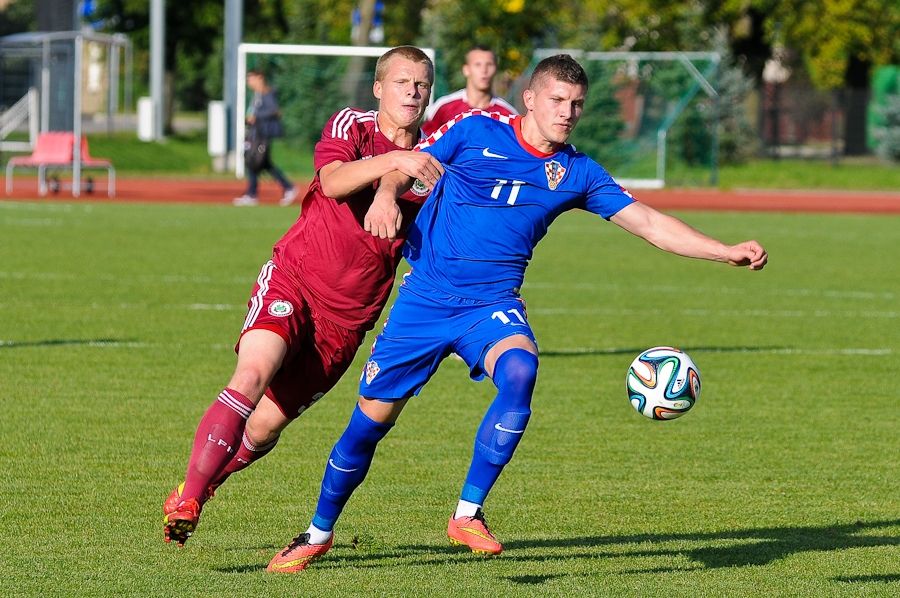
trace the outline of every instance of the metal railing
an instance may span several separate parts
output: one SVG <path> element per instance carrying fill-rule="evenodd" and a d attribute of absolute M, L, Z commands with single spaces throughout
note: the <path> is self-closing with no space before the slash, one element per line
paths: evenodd
<path fill-rule="evenodd" d="M 33 150 L 38 134 L 38 126 L 39 94 L 35 88 L 30 88 L 25 95 L 21 98 L 7 110 L 0 114 L 0 151 L 18 151 L 25 152 Z M 7 137 L 19 128 L 26 120 L 28 121 L 29 141 L 6 141 Z"/>

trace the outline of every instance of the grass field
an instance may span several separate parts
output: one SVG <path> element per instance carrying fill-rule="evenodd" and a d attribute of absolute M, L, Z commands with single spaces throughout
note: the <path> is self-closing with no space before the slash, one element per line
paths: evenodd
<path fill-rule="evenodd" d="M 196 423 L 232 371 L 235 340 L 253 281 L 272 244 L 294 219 L 296 209 L 142 204 L 0 202 L 0 394 L 3 402 L 0 501 L 0 594 L 11 596 L 666 596 L 900 596 L 900 375 L 900 279 L 896 274 L 900 217 L 715 213 L 682 214 L 693 225 L 730 241 L 755 236 L 769 248 L 771 265 L 758 273 L 671 257 L 586 214 L 564 215 L 538 249 L 524 290 L 543 355 L 530 429 L 487 503 L 488 519 L 507 551 L 489 561 L 447 546 L 444 530 L 467 468 L 474 431 L 492 395 L 489 383 L 471 383 L 462 364 L 449 359 L 382 444 L 366 483 L 355 494 L 338 526 L 335 549 L 301 576 L 274 576 L 264 572 L 269 557 L 309 524 L 325 460 L 355 402 L 355 372 L 286 432 L 275 452 L 220 488 L 185 550 L 162 543 L 160 503 L 183 474 Z M 674 422 L 652 422 L 634 413 L 625 396 L 624 371 L 640 349 L 670 343 L 688 350 L 703 374 L 703 394 L 693 412 Z M 371 336 L 356 360 L 361 367 Z"/>

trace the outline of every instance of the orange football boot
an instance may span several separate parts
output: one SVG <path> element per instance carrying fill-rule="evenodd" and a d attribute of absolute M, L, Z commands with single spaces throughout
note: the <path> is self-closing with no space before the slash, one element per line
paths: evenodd
<path fill-rule="evenodd" d="M 309 544 L 309 533 L 302 533 L 293 539 L 289 545 L 273 557 L 266 570 L 275 573 L 295 573 L 303 570 L 326 553 L 332 547 L 334 539 L 333 532 L 326 544 Z"/>
<path fill-rule="evenodd" d="M 447 533 L 451 544 L 468 546 L 474 554 L 497 555 L 501 553 L 503 548 L 489 529 L 486 523 L 482 509 L 479 508 L 473 517 L 463 517 L 457 518 L 451 517 L 448 523 Z"/>

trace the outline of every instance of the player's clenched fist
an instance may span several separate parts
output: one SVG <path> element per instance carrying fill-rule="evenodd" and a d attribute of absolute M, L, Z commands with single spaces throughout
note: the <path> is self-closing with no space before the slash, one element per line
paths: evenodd
<path fill-rule="evenodd" d="M 393 193 L 380 190 L 376 194 L 371 205 L 364 218 L 364 229 L 373 235 L 383 239 L 394 240 L 402 223 L 402 214 L 394 198 Z"/>
<path fill-rule="evenodd" d="M 751 270 L 760 270 L 766 265 L 768 257 L 766 250 L 755 240 L 740 243 L 730 247 L 727 254 L 728 264 L 735 266 L 746 266 Z"/>

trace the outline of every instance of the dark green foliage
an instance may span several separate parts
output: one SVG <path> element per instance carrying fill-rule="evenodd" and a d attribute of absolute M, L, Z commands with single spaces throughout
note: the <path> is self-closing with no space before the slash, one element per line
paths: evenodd
<path fill-rule="evenodd" d="M 885 96 L 884 104 L 875 108 L 882 124 L 873 128 L 873 135 L 877 144 L 877 154 L 887 160 L 900 161 L 900 94 L 890 94 Z"/>
<path fill-rule="evenodd" d="M 626 125 L 622 118 L 620 104 L 616 96 L 617 82 L 625 78 L 612 63 L 596 61 L 585 63 L 585 68 L 590 84 L 583 115 L 570 140 L 578 150 L 590 156 L 611 170 L 620 165 L 622 158 L 620 137 Z"/>
<path fill-rule="evenodd" d="M 750 122 L 747 98 L 753 91 L 753 81 L 745 72 L 741 62 L 735 61 L 731 56 L 726 56 L 720 65 L 718 75 L 713 82 L 719 94 L 718 114 L 719 128 L 719 164 L 736 164 L 743 163 L 757 152 L 759 143 L 757 134 Z"/>
<path fill-rule="evenodd" d="M 322 128 L 333 113 L 348 105 L 364 110 L 373 109 L 378 105 L 371 91 L 374 74 L 375 59 L 363 59 L 362 73 L 358 80 L 347 81 L 348 63 L 354 58 L 340 57 L 317 57 L 276 56 L 271 58 L 269 69 L 271 81 L 277 92 L 286 132 L 285 141 L 295 146 L 312 147 L 320 138 Z M 355 98 L 366 99 L 365 103 Z"/>
<path fill-rule="evenodd" d="M 35 11 L 36 2 L 33 0 L 14 0 L 0 8 L 0 37 L 12 34 L 35 30 L 37 26 Z"/>

